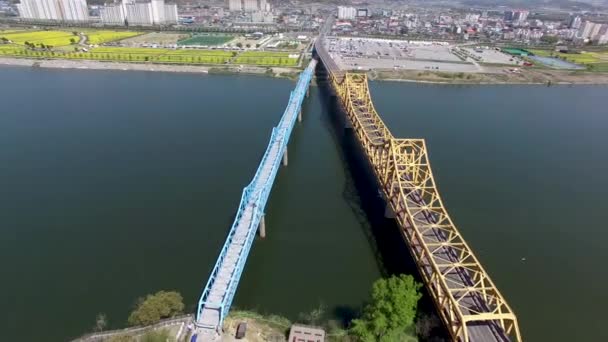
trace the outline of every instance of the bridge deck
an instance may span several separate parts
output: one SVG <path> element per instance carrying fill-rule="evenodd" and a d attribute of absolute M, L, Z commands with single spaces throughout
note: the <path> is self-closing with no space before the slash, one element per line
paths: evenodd
<path fill-rule="evenodd" d="M 252 182 L 244 189 L 237 215 L 199 302 L 196 321 L 199 334 L 205 341 L 214 339 L 229 309 L 250 249 L 264 211 L 268 197 L 278 170 L 283 155 L 286 151 L 289 138 L 301 108 L 302 102 L 306 95 L 317 61 L 312 60 L 306 70 L 301 74 L 295 89 L 290 96 L 289 103 L 278 125 L 274 127 L 270 141 Z"/>

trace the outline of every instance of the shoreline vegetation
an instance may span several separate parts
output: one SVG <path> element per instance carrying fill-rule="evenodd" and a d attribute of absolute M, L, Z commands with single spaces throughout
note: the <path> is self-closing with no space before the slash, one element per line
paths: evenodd
<path fill-rule="evenodd" d="M 422 284 L 417 282 L 412 275 L 402 275 L 379 279 L 373 283 L 369 298 L 361 309 L 354 309 L 352 316 L 329 318 L 326 314 L 326 306 L 321 302 L 309 312 L 301 313 L 296 321 L 277 315 L 264 315 L 253 311 L 233 309 L 223 322 L 223 336 L 235 336 L 240 323 L 247 323 L 247 341 L 252 342 L 275 341 L 285 341 L 293 324 L 303 324 L 325 329 L 327 341 L 346 342 L 387 342 L 391 341 L 416 342 L 419 336 L 424 339 L 429 337 L 439 325 L 432 322 L 418 310 L 418 303 L 422 296 L 421 290 Z M 95 319 L 94 332 L 77 338 L 72 342 L 91 342 L 96 341 L 119 342 L 187 342 L 195 332 L 193 315 L 183 315 L 185 306 L 181 295 L 175 291 L 161 291 L 138 299 L 127 321 L 129 328 L 109 331 L 104 331 L 109 319 L 105 314 L 99 313 Z"/>
<path fill-rule="evenodd" d="M 36 59 L 0 57 L 0 65 L 58 69 L 99 70 L 138 71 L 166 72 L 179 73 L 210 74 L 254 74 L 276 77 L 294 78 L 302 71 L 298 68 L 227 65 L 210 66 L 194 65 L 183 65 L 152 63 L 120 62 L 109 62 L 89 60 Z"/>
<path fill-rule="evenodd" d="M 540 69 L 536 69 L 517 74 L 481 73 L 453 73 L 433 71 L 403 70 L 396 71 L 388 70 L 369 71 L 368 74 L 371 80 L 380 81 L 407 82 L 437 84 L 456 84 L 483 85 L 502 84 L 571 85 L 575 84 L 604 85 L 608 84 L 608 73 L 593 73 L 585 71 L 575 71 Z M 46 59 L 20 58 L 0 56 L 0 65 L 60 69 L 99 70 L 170 72 L 179 73 L 210 74 L 237 74 L 260 75 L 274 77 L 294 79 L 302 70 L 297 67 L 278 67 L 247 65 L 210 65 L 166 64 L 150 62 L 116 62 L 89 60 Z"/>

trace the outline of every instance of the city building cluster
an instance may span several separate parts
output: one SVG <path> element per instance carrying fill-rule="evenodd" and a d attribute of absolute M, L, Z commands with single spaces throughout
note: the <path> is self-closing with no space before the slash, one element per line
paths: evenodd
<path fill-rule="evenodd" d="M 111 4 L 87 6 L 87 0 L 21 0 L 17 7 L 5 0 L 0 0 L 0 10 L 5 13 L 18 12 L 22 18 L 33 20 L 90 21 L 108 25 L 192 25 L 220 31 L 270 32 L 285 31 L 316 31 L 329 13 L 336 13 L 338 18 L 333 29 L 333 34 L 349 36 L 401 36 L 410 39 L 435 40 L 467 40 L 491 43 L 500 42 L 521 44 L 600 45 L 608 43 L 608 25 L 604 15 L 588 12 L 573 12 L 569 17 L 558 11 L 553 15 L 540 15 L 537 9 L 477 8 L 452 8 L 428 6 L 398 5 L 385 2 L 360 2 L 358 6 L 337 6 L 318 3 L 314 4 L 273 1 L 272 7 L 269 0 L 216 0 L 212 1 L 192 0 L 177 4 L 168 4 L 163 0 L 115 0 Z"/>
<path fill-rule="evenodd" d="M 608 43 L 608 24 L 598 23 L 583 19 L 580 15 L 573 15 L 567 20 L 542 20 L 535 18 L 531 19 L 529 10 L 518 10 L 494 11 L 484 10 L 477 12 L 466 12 L 428 8 L 421 8 L 416 10 L 374 9 L 339 6 L 338 11 L 338 20 L 334 28 L 334 34 L 354 36 L 362 35 L 405 36 L 415 38 L 449 40 L 475 40 L 491 42 L 506 41 L 513 41 L 526 44 L 534 44 L 542 42 L 555 43 L 560 42 L 578 45 L 587 44 L 595 44 L 599 45 Z"/>
<path fill-rule="evenodd" d="M 64 21 L 76 21 L 83 22 L 89 20 L 89 14 L 86 0 L 21 0 L 17 7 L 21 17 L 27 19 L 51 20 Z"/>
<path fill-rule="evenodd" d="M 177 5 L 173 4 L 165 4 L 164 0 L 151 0 L 148 2 L 137 2 L 133 0 L 122 0 L 122 2 L 104 6 L 99 9 L 100 19 L 102 23 L 112 25 L 161 25 L 176 24 L 178 21 L 178 16 Z"/>

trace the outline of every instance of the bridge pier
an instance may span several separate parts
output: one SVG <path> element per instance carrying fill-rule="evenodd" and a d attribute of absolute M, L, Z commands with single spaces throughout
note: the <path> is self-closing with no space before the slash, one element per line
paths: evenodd
<path fill-rule="evenodd" d="M 347 129 L 353 129 L 353 126 L 350 120 L 346 114 L 344 116 L 345 120 L 344 121 L 344 128 Z"/>
<path fill-rule="evenodd" d="M 396 217 L 395 211 L 393 209 L 391 205 L 390 201 L 386 196 L 382 190 L 383 189 L 378 189 L 379 193 L 380 193 L 384 203 L 385 207 L 384 217 L 390 219 L 395 219 Z"/>
<path fill-rule="evenodd" d="M 390 204 L 391 203 L 389 203 L 385 201 L 385 212 L 384 214 L 385 218 L 391 219 L 395 219 L 396 217 L 395 213 Z"/>
<path fill-rule="evenodd" d="M 288 164 L 288 149 L 286 148 L 284 153 L 283 156 L 282 160 L 283 166 L 287 166 Z"/>
<path fill-rule="evenodd" d="M 301 124 L 302 120 L 302 109 L 300 109 L 300 111 L 298 113 L 298 122 L 300 122 Z"/>
<path fill-rule="evenodd" d="M 259 235 L 261 238 L 265 238 L 266 237 L 265 220 L 265 215 L 263 214 L 260 220 L 259 227 Z"/>

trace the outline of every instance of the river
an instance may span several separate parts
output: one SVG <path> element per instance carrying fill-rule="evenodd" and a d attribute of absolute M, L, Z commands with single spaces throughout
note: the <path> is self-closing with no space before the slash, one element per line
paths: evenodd
<path fill-rule="evenodd" d="M 174 289 L 183 294 L 187 310 L 192 311 L 235 214 L 242 188 L 250 181 L 267 143 L 272 126 L 278 122 L 294 83 L 288 80 L 249 76 L 207 75 L 106 71 L 54 70 L 4 67 L 0 69 L 0 189 L 0 258 L 3 270 L 1 291 L 3 340 L 63 341 L 91 330 L 98 312 L 107 314 L 111 328 L 123 326 L 136 298 L 163 289 Z M 601 265 L 608 252 L 603 246 L 608 236 L 602 226 L 608 192 L 608 118 L 603 107 L 607 87 L 475 86 L 442 86 L 378 82 L 371 85 L 376 106 L 396 137 L 426 137 L 438 185 L 455 222 L 518 315 L 524 337 L 530 341 L 604 340 L 600 326 L 608 300 L 602 289 L 608 278 Z M 331 111 L 316 87 L 304 104 L 304 121 L 295 128 L 289 148 L 289 167 L 281 169 L 267 208 L 267 238 L 256 239 L 235 299 L 235 307 L 285 315 L 293 319 L 324 303 L 328 318 L 345 319 L 364 303 L 373 280 L 400 269 L 402 243 L 376 228 L 375 221 L 361 210 L 358 187 L 352 177 L 351 151 L 330 119 Z"/>

